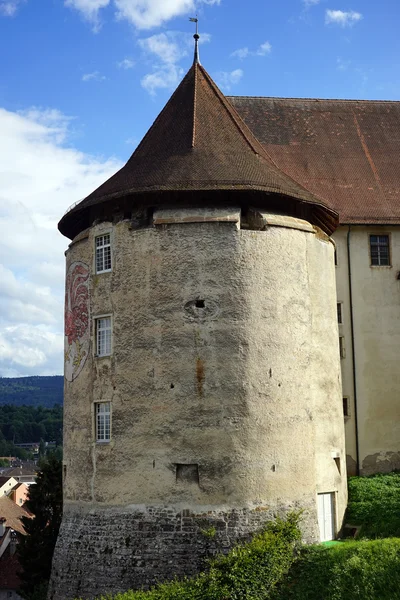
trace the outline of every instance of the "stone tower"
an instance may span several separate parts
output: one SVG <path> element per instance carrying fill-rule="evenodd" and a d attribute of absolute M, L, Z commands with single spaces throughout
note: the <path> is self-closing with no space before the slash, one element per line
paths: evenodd
<path fill-rule="evenodd" d="M 304 509 L 302 527 L 307 541 L 332 536 L 340 529 L 346 504 L 346 476 L 335 290 L 334 247 L 330 237 L 338 221 L 335 212 L 276 166 L 197 59 L 126 165 L 61 219 L 58 229 L 72 240 L 66 253 L 64 491 L 64 515 L 53 563 L 50 598 L 62 600 L 142 587 L 178 575 L 196 573 L 212 552 L 224 550 L 261 527 L 265 521 L 293 509 Z"/>

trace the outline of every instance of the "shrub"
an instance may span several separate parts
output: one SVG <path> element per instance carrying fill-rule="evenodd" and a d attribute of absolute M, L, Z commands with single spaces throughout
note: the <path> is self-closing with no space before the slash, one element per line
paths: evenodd
<path fill-rule="evenodd" d="M 400 539 L 394 539 L 346 542 L 330 547 L 318 545 L 303 549 L 300 559 L 294 566 L 279 590 L 271 596 L 271 600 L 392 600 L 399 598 L 400 582 Z"/>
<path fill-rule="evenodd" d="M 395 473 L 384 475 L 380 474 L 367 477 L 353 477 L 349 479 L 349 502 L 346 517 L 346 522 L 356 525 L 362 525 L 359 536 L 369 538 L 400 537 L 400 474 Z"/>

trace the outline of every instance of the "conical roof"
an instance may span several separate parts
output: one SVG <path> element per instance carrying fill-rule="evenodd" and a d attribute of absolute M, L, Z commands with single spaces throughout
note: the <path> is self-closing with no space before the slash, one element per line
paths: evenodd
<path fill-rule="evenodd" d="M 324 202 L 279 169 L 201 65 L 195 62 L 124 167 L 63 216 L 59 224 L 60 231 L 69 236 L 72 219 L 82 211 L 99 204 L 123 197 L 133 197 L 163 192 L 188 193 L 203 191 L 258 191 L 281 195 L 323 207 L 333 216 L 334 212 Z"/>

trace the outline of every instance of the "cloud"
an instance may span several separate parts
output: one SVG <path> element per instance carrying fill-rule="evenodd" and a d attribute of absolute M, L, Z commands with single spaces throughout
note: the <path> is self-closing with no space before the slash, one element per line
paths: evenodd
<path fill-rule="evenodd" d="M 65 0 L 64 4 L 68 7 L 72 8 L 80 12 L 84 18 L 86 20 L 93 25 L 93 31 L 97 32 L 101 29 L 101 24 L 99 18 L 99 12 L 110 4 L 110 0 Z"/>
<path fill-rule="evenodd" d="M 19 6 L 27 0 L 0 0 L 0 15 L 10 17 L 14 16 L 17 13 Z"/>
<path fill-rule="evenodd" d="M 337 61 L 337 70 L 342 71 L 344 71 L 348 69 L 351 64 L 351 62 L 350 60 L 346 60 L 339 57 L 338 56 L 336 63 Z"/>
<path fill-rule="evenodd" d="M 337 24 L 343 27 L 352 26 L 363 18 L 362 14 L 354 11 L 350 11 L 346 12 L 339 10 L 331 10 L 327 9 L 325 15 L 325 24 Z"/>
<path fill-rule="evenodd" d="M 236 50 L 231 54 L 231 57 L 236 57 L 242 60 L 250 56 L 264 56 L 270 53 L 272 49 L 272 46 L 267 40 L 256 49 L 257 50 L 251 51 L 248 47 L 244 47 Z"/>
<path fill-rule="evenodd" d="M 226 90 L 230 90 L 231 86 L 236 84 L 240 81 L 244 74 L 244 73 L 241 69 L 237 69 L 230 72 L 221 72 L 217 73 L 216 78 L 217 82 L 221 88 Z"/>
<path fill-rule="evenodd" d="M 81 79 L 85 82 L 92 81 L 102 81 L 106 79 L 107 78 L 98 71 L 93 71 L 95 72 L 88 73 L 83 75 Z"/>
<path fill-rule="evenodd" d="M 187 56 L 189 52 L 193 52 L 193 38 L 191 34 L 175 31 L 168 31 L 145 38 L 142 38 L 137 41 L 145 56 L 150 60 L 157 59 L 153 66 L 153 70 L 141 79 L 141 85 L 145 89 L 152 95 L 156 94 L 157 89 L 174 89 L 182 78 L 184 71 L 178 64 L 181 59 Z M 203 33 L 200 38 L 200 44 L 210 42 L 211 36 L 207 33 Z"/>
<path fill-rule="evenodd" d="M 113 0 L 117 9 L 117 18 L 121 19 L 125 19 L 132 23 L 137 29 L 149 29 L 158 27 L 167 22 L 173 18 L 194 13 L 196 9 L 196 4 L 194 0 Z M 207 5 L 219 4 L 221 0 L 199 0 Z"/>
<path fill-rule="evenodd" d="M 0 376 L 61 373 L 63 368 L 64 251 L 68 242 L 57 232 L 57 223 L 69 205 L 91 192 L 115 172 L 122 165 L 114 159 L 103 160 L 80 152 L 69 145 L 72 127 L 75 120 L 54 109 L 31 109 L 18 113 L 0 109 L 0 226 L 2 233 L 0 240 Z"/>
<path fill-rule="evenodd" d="M 174 64 L 169 64 L 155 70 L 154 72 L 146 74 L 141 80 L 142 87 L 152 95 L 155 95 L 157 89 L 171 89 L 176 87 L 183 76 L 184 72 L 182 68 Z"/>
<path fill-rule="evenodd" d="M 185 15 L 194 15 L 197 4 L 218 5 L 220 0 L 179 0 L 64 0 L 65 6 L 72 8 L 80 12 L 85 19 L 93 25 L 93 29 L 96 33 L 101 27 L 99 15 L 101 10 L 112 4 L 114 6 L 116 18 L 120 20 L 126 20 L 137 28 L 142 30 L 151 29 L 162 25 L 174 18 Z M 5 4 L 13 4 L 19 0 L 10 0 Z"/>
<path fill-rule="evenodd" d="M 117 62 L 117 67 L 120 69 L 125 69 L 123 70 L 131 69 L 135 66 L 135 62 L 133 59 L 129 58 L 125 58 L 121 61 Z"/>
<path fill-rule="evenodd" d="M 304 5 L 307 9 L 320 3 L 321 0 L 302 0 Z"/>

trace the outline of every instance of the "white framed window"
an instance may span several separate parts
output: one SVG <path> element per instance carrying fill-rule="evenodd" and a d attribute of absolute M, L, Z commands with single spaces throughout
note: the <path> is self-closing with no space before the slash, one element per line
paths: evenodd
<path fill-rule="evenodd" d="M 95 436 L 96 442 L 109 442 L 111 439 L 111 402 L 99 402 L 95 404 Z"/>
<path fill-rule="evenodd" d="M 389 236 L 390 235 L 370 235 L 370 252 L 371 266 L 390 266 Z"/>
<path fill-rule="evenodd" d="M 96 356 L 102 357 L 111 355 L 112 326 L 111 316 L 104 316 L 95 319 L 96 350 Z"/>
<path fill-rule="evenodd" d="M 96 236 L 95 241 L 95 261 L 96 273 L 108 272 L 112 270 L 111 244 L 110 233 L 109 233 L 98 236 Z"/>

